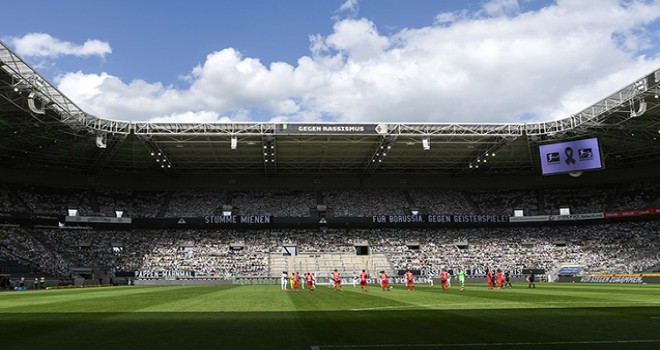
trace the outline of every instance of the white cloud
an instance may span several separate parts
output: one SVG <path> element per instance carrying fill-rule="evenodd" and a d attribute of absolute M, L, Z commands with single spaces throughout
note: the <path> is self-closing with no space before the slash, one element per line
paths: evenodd
<path fill-rule="evenodd" d="M 472 12 L 464 10 L 436 15 L 436 25 L 402 30 L 390 35 L 380 33 L 375 22 L 362 18 L 337 20 L 330 35 L 310 35 L 310 56 L 301 57 L 295 65 L 280 62 L 264 65 L 258 58 L 244 57 L 236 49 L 228 48 L 209 54 L 204 62 L 185 75 L 190 87 L 184 89 L 137 80 L 127 83 L 107 73 L 96 74 L 70 73 L 60 76 L 58 82 L 62 91 L 89 112 L 102 117 L 138 120 L 208 120 L 223 118 L 234 120 L 320 121 L 467 122 L 518 122 L 521 115 L 534 115 L 543 120 L 563 118 L 579 111 L 660 66 L 660 53 L 647 26 L 660 18 L 660 2 L 601 0 L 562 0 L 536 11 L 521 12 L 517 1 L 495 0 L 486 3 L 482 9 Z M 257 118 L 250 111 L 259 111 Z"/>
<path fill-rule="evenodd" d="M 106 42 L 98 40 L 87 40 L 81 46 L 73 43 L 55 38 L 48 34 L 42 33 L 30 33 L 18 38 L 10 38 L 9 40 L 14 47 L 19 55 L 29 57 L 47 57 L 54 58 L 67 55 L 79 56 L 83 57 L 92 56 L 97 56 L 104 57 L 112 52 L 110 45 Z"/>
<path fill-rule="evenodd" d="M 196 112 L 188 111 L 186 112 L 173 114 L 165 116 L 153 118 L 149 121 L 159 123 L 211 123 L 215 122 L 226 123 L 231 122 L 231 118 L 227 116 L 220 117 L 218 113 L 211 111 L 200 111 Z"/>
<path fill-rule="evenodd" d="M 336 12 L 336 13 L 341 14 L 348 14 L 352 16 L 353 16 L 357 15 L 359 8 L 359 0 L 346 0 L 339 8 Z"/>
<path fill-rule="evenodd" d="M 492 0 L 484 4 L 483 8 L 486 14 L 492 16 L 506 16 L 518 14 L 520 10 L 520 7 L 517 0 Z"/>
<path fill-rule="evenodd" d="M 334 32 L 325 39 L 326 47 L 333 49 L 346 54 L 348 58 L 359 61 L 366 60 L 377 60 L 381 54 L 384 54 L 389 46 L 389 39 L 379 34 L 374 23 L 365 19 L 358 20 L 343 20 L 336 23 L 334 27 Z"/>
<path fill-rule="evenodd" d="M 439 13 L 439 14 L 435 16 L 435 20 L 436 24 L 443 25 L 447 25 L 457 21 L 465 19 L 468 17 L 469 13 L 467 10 L 462 10 L 460 11 Z"/>

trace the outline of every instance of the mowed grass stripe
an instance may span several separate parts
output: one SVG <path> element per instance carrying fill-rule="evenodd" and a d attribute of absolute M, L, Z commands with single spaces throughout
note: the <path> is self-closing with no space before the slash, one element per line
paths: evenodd
<path fill-rule="evenodd" d="M 630 294 L 651 295 L 660 291 L 660 284 L 622 284 L 600 283 L 555 283 L 545 284 L 545 283 L 540 286 L 550 286 L 553 290 L 570 292 L 575 290 L 577 288 L 584 291 L 588 291 L 592 293 L 604 293 L 606 294 L 618 292 L 623 292 Z"/>
<path fill-rule="evenodd" d="M 596 339 L 654 339 L 654 328 L 631 320 L 630 315 L 594 309 L 577 310 L 514 310 L 498 312 L 491 310 L 414 311 L 352 313 L 348 312 L 314 313 L 309 312 L 295 313 L 184 313 L 64 314 L 46 315 L 24 314 L 19 316 L 26 321 L 21 328 L 0 316 L 0 330 L 9 337 L 4 337 L 3 349 L 21 349 L 48 344 L 48 349 L 66 349 L 86 347 L 95 349 L 170 349 L 191 348 L 308 349 L 314 344 L 399 344 L 403 341 L 413 344 L 522 342 L 591 340 Z M 561 349 L 584 349 L 584 345 L 577 347 L 566 346 Z M 640 309 L 627 309 L 626 313 L 637 314 Z M 46 335 L 42 329 L 51 329 Z"/>
<path fill-rule="evenodd" d="M 660 343 L 660 339 L 654 339 L 652 340 L 613 340 L 605 341 L 601 340 L 583 341 L 545 342 L 521 342 L 499 343 L 449 343 L 427 344 L 375 344 L 353 345 L 317 345 L 309 347 L 312 350 L 320 350 L 330 348 L 353 348 L 357 349 L 366 348 L 383 348 L 392 349 L 403 348 L 463 348 L 467 347 L 471 348 L 494 347 L 530 347 L 545 346 L 568 345 L 620 345 Z"/>
<path fill-rule="evenodd" d="M 467 285 L 465 292 L 453 286 L 449 291 L 443 291 L 436 287 L 418 286 L 415 292 L 408 292 L 403 288 L 395 289 L 391 292 L 379 293 L 384 298 L 389 299 L 393 302 L 373 307 L 363 306 L 353 309 L 355 310 L 420 309 L 426 308 L 433 309 L 491 309 L 514 308 L 545 308 L 595 306 L 593 307 L 611 306 L 652 305 L 659 303 L 657 295 L 646 295 L 641 299 L 639 294 L 630 295 L 621 293 L 595 294 L 582 291 L 581 286 L 573 285 L 573 290 L 569 292 L 562 290 L 557 294 L 554 285 L 544 284 L 540 287 L 535 289 L 519 288 L 488 290 L 484 285 Z M 399 301 L 407 301 L 402 305 Z M 656 287 L 655 291 L 660 292 Z"/>
<path fill-rule="evenodd" d="M 644 288 L 645 294 L 625 292 L 636 289 L 630 287 L 624 288 L 617 287 L 613 293 L 593 292 L 593 286 L 573 285 L 569 288 L 548 284 L 544 284 L 535 289 L 519 288 L 496 290 L 489 290 L 480 285 L 469 285 L 464 292 L 455 287 L 445 292 L 436 287 L 419 286 L 415 292 L 408 292 L 401 285 L 387 293 L 372 286 L 366 294 L 358 288 L 346 287 L 344 292 L 334 292 L 326 286 L 320 286 L 314 293 L 303 289 L 298 292 L 280 290 L 278 286 L 126 287 L 80 290 L 66 290 L 2 293 L 0 300 L 0 311 L 6 312 L 176 312 L 309 311 L 410 309 L 464 309 L 547 308 L 660 305 L 660 288 Z"/>
<path fill-rule="evenodd" d="M 383 292 L 379 289 L 370 289 L 366 292 L 362 292 L 360 288 L 355 288 L 350 285 L 344 287 L 344 291 L 337 290 L 335 291 L 327 286 L 318 286 L 315 291 L 302 290 L 298 292 L 289 292 L 290 298 L 295 303 L 296 310 L 301 311 L 319 310 L 324 311 L 345 311 L 361 307 L 365 307 L 377 305 L 391 304 L 401 306 L 405 306 L 416 305 L 415 301 L 396 299 L 391 299 L 386 297 L 387 292 Z"/>
<path fill-rule="evenodd" d="M 261 286 L 236 286 L 232 287 L 187 287 L 190 297 L 183 300 L 170 300 L 139 310 L 143 312 L 235 312 L 270 311 L 291 311 L 295 310 L 291 302 L 286 293 L 273 286 L 273 288 Z M 203 291 L 203 293 L 196 294 L 199 291 Z"/>
<path fill-rule="evenodd" d="M 652 300 L 631 300 L 628 298 L 622 298 L 622 294 L 602 294 L 598 295 L 580 290 L 578 286 L 572 292 L 558 291 L 548 285 L 544 285 L 544 288 L 526 289 L 517 288 L 497 290 L 499 289 L 489 290 L 485 288 L 477 289 L 469 289 L 459 293 L 467 298 L 462 298 L 464 305 L 458 302 L 454 305 L 460 308 L 539 308 L 562 307 L 618 305 L 629 306 L 632 304 L 639 305 L 646 303 L 652 303 Z M 465 300 L 469 298 L 473 300 Z M 445 293 L 451 293 L 451 291 Z"/>
<path fill-rule="evenodd" d="M 48 313 L 71 312 L 135 312 L 152 306 L 170 302 L 177 302 L 190 298 L 197 298 L 206 293 L 216 292 L 220 289 L 233 287 L 214 287 L 210 288 L 198 287 L 117 287 L 97 288 L 84 290 L 73 290 L 33 291 L 13 293 L 12 298 L 0 298 L 0 311 L 5 312 L 39 312 Z"/>

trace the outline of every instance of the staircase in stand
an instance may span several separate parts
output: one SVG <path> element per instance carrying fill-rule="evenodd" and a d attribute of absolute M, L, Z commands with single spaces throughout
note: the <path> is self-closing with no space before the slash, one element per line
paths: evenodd
<path fill-rule="evenodd" d="M 352 253 L 325 253 L 308 252 L 293 256 L 284 256 L 280 253 L 274 253 L 270 255 L 270 275 L 274 277 L 281 276 L 283 271 L 287 271 L 289 275 L 295 272 L 299 272 L 300 274 L 313 273 L 323 282 L 325 278 L 329 278 L 335 269 L 339 271 L 343 277 L 351 277 L 358 276 L 362 270 L 366 270 L 370 276 L 376 277 L 380 271 L 386 271 L 389 275 L 394 273 L 392 266 L 384 254 L 375 254 L 367 256 L 359 256 Z"/>

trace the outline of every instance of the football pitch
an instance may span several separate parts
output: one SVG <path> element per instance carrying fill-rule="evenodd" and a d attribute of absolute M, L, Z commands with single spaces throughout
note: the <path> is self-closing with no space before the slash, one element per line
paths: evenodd
<path fill-rule="evenodd" d="M 316 291 L 282 292 L 278 286 L 212 286 L 141 287 L 137 286 L 9 292 L 0 292 L 0 349 L 9 349 L 215 349 L 485 349 L 660 349 L 660 285 L 538 284 L 536 289 L 528 289 L 526 285 L 514 285 L 513 289 L 489 290 L 483 285 L 469 284 L 463 292 L 455 286 L 445 293 L 438 287 L 418 286 L 414 293 L 398 285 L 389 293 L 372 286 L 364 293 L 350 285 L 344 287 L 344 292 L 334 292 L 328 286 L 320 286 Z"/>

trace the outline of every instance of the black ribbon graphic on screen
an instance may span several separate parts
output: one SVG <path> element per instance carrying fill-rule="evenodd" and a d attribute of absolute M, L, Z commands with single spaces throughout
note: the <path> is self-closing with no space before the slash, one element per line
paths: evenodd
<path fill-rule="evenodd" d="M 575 164 L 576 162 L 576 161 L 573 157 L 573 149 L 570 147 L 566 147 L 565 149 L 565 153 L 567 157 L 566 161 L 564 162 L 568 165 Z"/>

